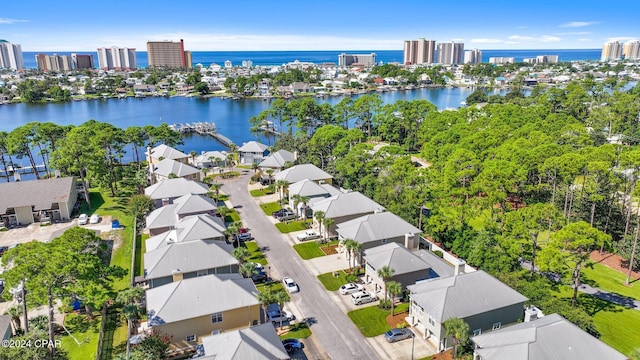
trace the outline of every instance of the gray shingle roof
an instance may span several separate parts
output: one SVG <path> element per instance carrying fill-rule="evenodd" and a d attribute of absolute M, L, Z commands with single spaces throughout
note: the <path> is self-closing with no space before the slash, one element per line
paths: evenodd
<path fill-rule="evenodd" d="M 178 219 L 176 213 L 176 204 L 169 204 L 156 209 L 147 215 L 146 220 L 146 229 L 155 229 L 174 226 Z"/>
<path fill-rule="evenodd" d="M 263 153 L 268 147 L 267 145 L 260 143 L 256 141 L 250 141 L 246 143 L 245 143 L 239 148 L 238 149 L 239 152 L 258 153 Z"/>
<path fill-rule="evenodd" d="M 69 201 L 69 196 L 72 191 L 75 191 L 75 181 L 73 177 L 65 177 L 61 178 L 55 178 L 40 180 L 34 180 L 14 182 L 8 182 L 0 183 L 0 214 L 5 214 L 8 208 L 28 206 L 34 206 L 34 210 L 48 210 L 52 208 L 52 204 Z"/>
<path fill-rule="evenodd" d="M 244 278 L 239 274 L 222 274 L 218 275 L 209 275 L 186 279 L 146 290 L 148 320 L 151 326 L 185 320 L 231 310 L 261 304 L 257 299 L 257 290 L 251 278 Z"/>
<path fill-rule="evenodd" d="M 266 158 L 259 164 L 260 167 L 279 168 L 284 167 L 287 162 L 293 163 L 295 160 L 294 154 L 284 149 L 281 149 L 276 152 L 271 154 Z"/>
<path fill-rule="evenodd" d="M 237 264 L 237 260 L 232 256 L 233 246 L 222 241 L 212 240 L 204 241 L 194 241 L 174 243 L 163 247 L 148 251 L 144 255 L 145 279 L 152 279 L 170 276 L 174 270 L 179 269 L 184 273 L 192 272 Z"/>
<path fill-rule="evenodd" d="M 174 174 L 178 177 L 183 177 L 191 175 L 200 172 L 200 170 L 184 163 L 176 161 L 172 159 L 164 159 L 155 165 L 154 173 L 168 178 L 170 174 Z"/>
<path fill-rule="evenodd" d="M 383 206 L 379 204 L 358 192 L 351 192 L 349 193 L 343 193 L 324 199 L 315 202 L 310 205 L 314 212 L 317 211 L 323 211 L 326 218 L 337 218 L 345 216 L 372 213 L 379 211 L 386 210 Z"/>
<path fill-rule="evenodd" d="M 158 200 L 166 198 L 176 198 L 188 194 L 206 194 L 210 191 L 207 185 L 199 182 L 182 178 L 173 178 L 171 179 L 165 179 L 155 184 L 150 186 L 145 189 L 145 195 L 149 196 L 151 199 Z"/>
<path fill-rule="evenodd" d="M 527 298 L 490 275 L 480 270 L 473 272 L 445 278 L 438 278 L 418 283 L 407 287 L 411 292 L 411 299 L 415 301 L 438 322 L 442 323 L 452 317 L 464 318 L 513 305 L 519 303 L 524 303 Z"/>
<path fill-rule="evenodd" d="M 341 237 L 353 239 L 362 244 L 369 242 L 399 237 L 409 233 L 414 234 L 421 233 L 420 229 L 403 220 L 398 216 L 390 212 L 382 212 L 367 215 L 338 224 L 336 231 Z"/>
<path fill-rule="evenodd" d="M 268 323 L 244 329 L 227 332 L 201 338 L 205 356 L 217 360 L 244 360 L 248 359 L 255 360 L 288 359 L 290 358 L 285 349 L 272 324 Z"/>
<path fill-rule="evenodd" d="M 216 158 L 220 159 L 220 161 L 226 161 L 227 153 L 223 151 L 224 152 L 216 151 L 209 151 L 204 153 L 203 153 L 195 158 L 197 164 L 198 163 L 205 163 L 214 162 Z"/>
<path fill-rule="evenodd" d="M 274 176 L 275 180 L 284 180 L 290 183 L 294 183 L 306 179 L 317 181 L 327 179 L 332 179 L 333 177 L 329 174 L 312 164 L 302 164 L 293 166 L 278 173 Z"/>
<path fill-rule="evenodd" d="M 562 360 L 566 359 L 597 360 L 603 359 L 612 360 L 620 360 L 627 359 L 627 357 L 579 328 L 558 314 L 552 314 L 530 322 L 525 322 L 502 328 L 498 330 L 472 337 L 472 341 L 479 346 L 478 353 L 485 360 L 510 360 L 514 359 L 533 360 Z"/>
<path fill-rule="evenodd" d="M 164 144 L 161 144 L 152 149 L 150 153 L 152 158 L 159 159 L 161 158 L 166 159 L 171 159 L 175 160 L 178 159 L 187 158 L 188 155 L 176 149 L 171 147 Z"/>
<path fill-rule="evenodd" d="M 226 228 L 223 222 L 220 218 L 206 214 L 188 216 L 182 219 L 175 224 L 175 229 L 163 233 L 146 239 L 146 247 L 148 251 L 164 246 L 170 243 L 209 239 L 214 240 L 222 240 L 226 238 L 224 232 Z"/>
<path fill-rule="evenodd" d="M 454 270 L 453 266 L 441 258 L 437 256 L 431 252 L 426 250 L 418 250 L 415 254 L 420 257 L 425 261 L 431 266 L 431 271 L 438 275 L 440 277 L 448 277 L 454 275 Z"/>
<path fill-rule="evenodd" d="M 394 270 L 394 276 L 421 271 L 425 271 L 425 278 L 428 277 L 430 265 L 420 257 L 414 254 L 405 247 L 394 242 L 385 244 L 365 250 L 364 260 L 374 268 L 379 269 L 384 266 L 388 266 Z"/>
<path fill-rule="evenodd" d="M 325 195 L 329 196 L 330 195 L 327 189 L 317 183 L 313 181 L 308 179 L 303 180 L 299 181 L 292 184 L 288 186 L 288 192 L 290 196 L 294 195 L 298 195 L 312 197 L 320 196 Z"/>
<path fill-rule="evenodd" d="M 174 200 L 173 202 L 176 206 L 175 212 L 179 215 L 201 213 L 205 213 L 216 210 L 217 208 L 215 200 L 207 196 L 201 195 L 187 194 Z"/>

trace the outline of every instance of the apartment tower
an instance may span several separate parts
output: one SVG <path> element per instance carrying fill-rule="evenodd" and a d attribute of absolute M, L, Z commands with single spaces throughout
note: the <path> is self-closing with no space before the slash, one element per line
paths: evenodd
<path fill-rule="evenodd" d="M 77 70 L 88 69 L 95 69 L 94 64 L 93 55 L 87 54 L 80 54 L 72 53 L 71 56 L 73 63 L 73 68 Z"/>
<path fill-rule="evenodd" d="M 105 70 L 113 70 L 120 71 L 124 70 L 128 71 L 137 69 L 136 55 L 135 48 L 119 48 L 114 46 L 110 48 L 97 48 L 98 56 L 99 68 Z"/>
<path fill-rule="evenodd" d="M 343 53 L 338 56 L 338 66 L 347 66 L 356 65 L 368 67 L 374 66 L 376 63 L 376 53 L 366 54 L 349 54 Z"/>
<path fill-rule="evenodd" d="M 449 43 L 439 43 L 437 49 L 438 52 L 437 57 L 439 64 L 450 65 L 463 63 L 464 57 L 464 43 L 457 43 L 453 41 Z"/>
<path fill-rule="evenodd" d="M 435 52 L 436 44 L 435 40 L 426 40 L 423 38 L 416 40 L 409 40 L 405 41 L 404 46 L 404 59 L 403 63 L 406 65 L 429 64 L 434 63 L 435 57 Z"/>
<path fill-rule="evenodd" d="M 38 68 L 38 70 L 45 72 L 67 72 L 73 69 L 73 64 L 71 56 L 67 55 L 59 55 L 55 54 L 51 55 L 41 54 L 36 54 L 35 57 Z"/>
<path fill-rule="evenodd" d="M 191 53 L 184 50 L 184 42 L 181 38 L 180 42 L 162 41 L 147 41 L 148 63 L 149 67 L 162 67 L 185 68 L 192 68 L 192 62 L 189 58 L 191 57 Z"/>
<path fill-rule="evenodd" d="M 636 40 L 630 40 L 624 44 L 623 54 L 625 58 L 625 59 L 629 59 L 634 60 L 640 59 L 640 41 Z"/>
<path fill-rule="evenodd" d="M 465 51 L 464 54 L 464 63 L 467 64 L 477 64 L 482 62 L 482 51 L 478 49 L 471 49 L 473 50 Z"/>
<path fill-rule="evenodd" d="M 21 45 L 12 44 L 5 40 L 0 40 L 0 68 L 10 69 L 17 70 L 21 70 L 25 68 Z"/>
<path fill-rule="evenodd" d="M 612 41 L 604 44 L 603 47 L 601 57 L 601 61 L 608 61 L 622 58 L 623 48 L 621 43 L 617 41 Z"/>

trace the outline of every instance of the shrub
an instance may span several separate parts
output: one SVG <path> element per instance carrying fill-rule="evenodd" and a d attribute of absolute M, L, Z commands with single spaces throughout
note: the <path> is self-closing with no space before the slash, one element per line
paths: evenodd
<path fill-rule="evenodd" d="M 396 325 L 398 326 L 395 326 L 399 329 L 405 328 L 409 325 L 405 322 L 402 322 Z"/>
<path fill-rule="evenodd" d="M 435 250 L 437 251 L 433 251 L 433 254 L 441 258 L 443 258 L 443 252 L 439 250 Z"/>
<path fill-rule="evenodd" d="M 391 300 L 387 299 L 388 300 L 381 300 L 378 305 L 378 308 L 383 309 L 390 309 L 391 307 Z"/>

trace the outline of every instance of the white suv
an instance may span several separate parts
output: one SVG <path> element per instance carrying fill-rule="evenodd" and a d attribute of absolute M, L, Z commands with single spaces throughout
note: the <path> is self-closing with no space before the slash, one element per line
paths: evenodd
<path fill-rule="evenodd" d="M 376 301 L 378 299 L 376 295 L 372 293 L 361 291 L 351 294 L 351 300 L 354 305 L 359 305 Z"/>

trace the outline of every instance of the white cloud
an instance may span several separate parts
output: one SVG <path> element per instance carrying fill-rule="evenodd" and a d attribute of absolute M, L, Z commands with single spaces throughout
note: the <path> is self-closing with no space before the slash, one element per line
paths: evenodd
<path fill-rule="evenodd" d="M 534 39 L 534 38 L 530 36 L 512 35 L 508 37 L 510 40 L 519 41 L 533 41 Z"/>
<path fill-rule="evenodd" d="M 552 42 L 558 42 L 562 39 L 556 36 L 544 35 L 538 39 L 539 41 L 547 43 Z"/>
<path fill-rule="evenodd" d="M 595 21 L 571 21 L 573 22 L 569 22 L 559 25 L 559 27 L 563 28 L 567 28 L 584 27 L 594 25 L 599 23 Z"/>
<path fill-rule="evenodd" d="M 10 24 L 19 23 L 30 22 L 27 20 L 18 19 L 6 18 L 0 18 L 0 24 Z"/>
<path fill-rule="evenodd" d="M 504 42 L 509 44 L 516 43 L 534 43 L 538 42 L 545 43 L 558 42 L 562 40 L 560 37 L 550 35 L 534 36 L 511 35 L 507 38 L 515 42 Z"/>
<path fill-rule="evenodd" d="M 472 39 L 471 38 L 470 43 L 486 43 L 491 44 L 496 43 L 500 43 L 504 42 L 500 39 L 486 38 L 479 38 L 477 39 Z"/>
<path fill-rule="evenodd" d="M 578 31 L 574 32 L 566 32 L 556 33 L 556 35 L 587 35 L 592 34 L 592 32 L 586 31 Z"/>

